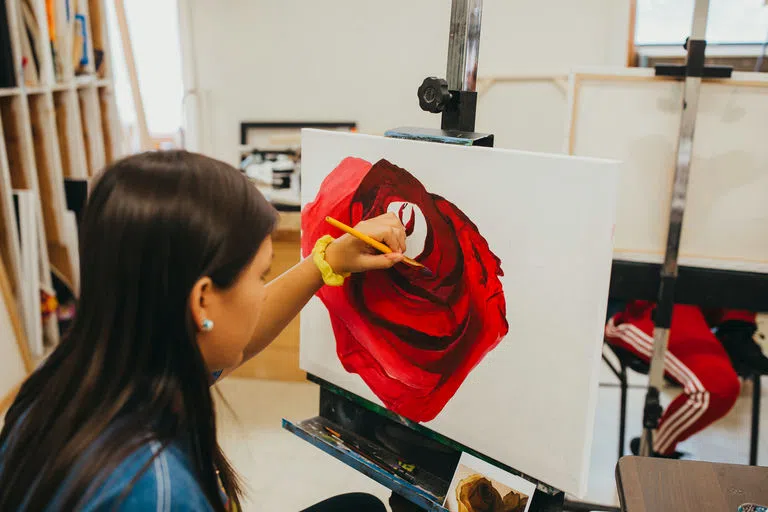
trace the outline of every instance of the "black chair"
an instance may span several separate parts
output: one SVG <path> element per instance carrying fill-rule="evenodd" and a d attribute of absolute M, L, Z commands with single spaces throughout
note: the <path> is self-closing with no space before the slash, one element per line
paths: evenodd
<path fill-rule="evenodd" d="M 626 417 L 628 382 L 627 370 L 631 369 L 638 373 L 647 375 L 649 371 L 649 365 L 629 351 L 604 342 L 604 347 L 608 348 L 616 357 L 619 363 L 618 369 L 603 352 L 602 358 L 620 382 L 620 414 L 618 458 L 624 456 L 626 425 Z M 751 380 L 753 389 L 752 396 L 752 411 L 749 464 L 755 466 L 757 465 L 760 418 L 761 385 L 760 374 L 743 371 L 738 374 L 743 380 Z M 678 384 L 665 376 L 667 381 L 676 387 Z"/>

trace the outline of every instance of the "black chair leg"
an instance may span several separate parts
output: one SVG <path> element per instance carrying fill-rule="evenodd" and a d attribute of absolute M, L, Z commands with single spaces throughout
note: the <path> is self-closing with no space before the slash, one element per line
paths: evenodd
<path fill-rule="evenodd" d="M 758 373 L 752 376 L 753 386 L 752 415 L 750 455 L 750 465 L 755 466 L 757 465 L 760 422 L 761 381 L 761 377 Z"/>
<path fill-rule="evenodd" d="M 620 459 L 624 455 L 626 423 L 627 396 L 628 392 L 627 372 L 625 366 L 622 366 L 619 378 L 621 391 L 620 398 L 620 416 L 619 437 L 618 458 Z"/>

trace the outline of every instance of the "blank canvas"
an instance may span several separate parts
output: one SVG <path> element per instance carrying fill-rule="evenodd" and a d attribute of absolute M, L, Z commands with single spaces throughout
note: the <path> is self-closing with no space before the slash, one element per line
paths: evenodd
<path fill-rule="evenodd" d="M 680 264 L 730 270 L 768 272 L 768 148 L 763 136 L 768 122 L 768 77 L 763 73 L 734 73 L 733 78 L 725 81 L 704 82 L 701 88 L 680 251 Z M 662 261 L 666 242 L 670 198 L 681 115 L 683 84 L 678 81 L 654 78 L 652 69 L 626 69 L 575 73 L 572 78 L 569 154 L 618 159 L 624 162 L 619 195 L 615 246 L 617 259 L 658 263 Z"/>
<path fill-rule="evenodd" d="M 0 257 L 0 352 L 2 356 L 0 360 L 0 403 L 9 398 L 16 388 L 26 378 L 27 373 L 21 349 L 21 344 L 26 343 L 21 326 L 21 322 L 11 290 L 6 271 Z M 0 414 L 5 413 L 1 409 Z"/>
<path fill-rule="evenodd" d="M 315 199 L 325 178 L 350 156 L 372 164 L 384 160 L 407 171 L 430 192 L 455 204 L 477 227 L 498 259 L 504 274 L 500 278 L 506 300 L 507 335 L 474 368 L 434 419 L 424 422 L 424 426 L 558 488 L 582 496 L 586 488 L 611 261 L 616 192 L 619 175 L 619 162 L 485 148 L 473 148 L 362 135 L 304 130 L 302 142 L 302 203 L 305 207 Z M 339 359 L 329 313 L 322 301 L 315 296 L 302 312 L 300 362 L 304 370 L 377 404 L 384 404 L 359 375 L 345 370 Z M 303 237 L 323 219 L 303 219 Z"/>
<path fill-rule="evenodd" d="M 23 312 L 26 336 L 33 356 L 39 358 L 44 356 L 42 317 L 40 295 L 40 259 L 38 241 L 37 196 L 33 191 L 27 190 L 13 190 L 18 224 L 18 236 L 21 255 L 21 264 L 24 286 L 22 293 Z"/>

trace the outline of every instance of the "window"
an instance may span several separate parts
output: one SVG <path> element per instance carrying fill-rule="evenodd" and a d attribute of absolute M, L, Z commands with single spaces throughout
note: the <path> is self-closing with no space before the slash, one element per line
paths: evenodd
<path fill-rule="evenodd" d="M 131 0 L 124 2 L 128 27 L 149 134 L 153 141 L 166 141 L 177 137 L 182 126 L 182 103 L 183 91 L 177 5 L 177 0 Z M 138 132 L 136 111 L 113 2 L 107 2 L 111 39 L 111 48 L 114 61 L 115 91 L 119 114 L 131 148 L 138 149 Z"/>
<path fill-rule="evenodd" d="M 731 44 L 748 43 L 764 43 L 768 37 L 768 7 L 765 0 L 710 0 L 710 4 L 706 37 L 709 43 Z M 690 34 L 695 0 L 637 0 L 636 45 L 673 45 L 682 44 Z"/>

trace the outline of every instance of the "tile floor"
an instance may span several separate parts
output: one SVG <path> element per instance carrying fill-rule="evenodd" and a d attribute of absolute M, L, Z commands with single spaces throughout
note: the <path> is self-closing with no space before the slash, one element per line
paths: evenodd
<path fill-rule="evenodd" d="M 220 437 L 222 446 L 245 481 L 250 493 L 245 503 L 245 510 L 296 511 L 326 497 L 343 492 L 359 491 L 372 493 L 386 500 L 389 494 L 388 490 L 289 433 L 281 429 L 281 418 L 299 420 L 317 415 L 318 387 L 308 383 L 283 383 L 229 378 L 217 385 L 235 411 L 236 418 L 220 406 Z M 595 436 L 598 442 L 593 443 L 588 501 L 610 504 L 617 503 L 614 481 L 614 468 L 617 458 L 619 389 L 610 386 L 615 380 L 607 370 L 601 379 L 606 385 L 600 387 Z M 751 390 L 747 384 L 733 412 L 698 436 L 681 445 L 681 449 L 694 455 L 696 459 L 736 463 L 748 463 Z M 644 390 L 637 387 L 629 391 L 627 440 L 639 434 Z M 762 442 L 759 463 L 768 465 L 768 404 L 762 408 Z M 763 398 L 768 403 L 768 377 L 763 382 Z M 668 395 L 664 397 L 668 402 L 673 395 Z"/>
<path fill-rule="evenodd" d="M 234 411 L 234 415 L 219 403 L 219 437 L 222 447 L 246 484 L 247 495 L 243 505 L 244 511 L 299 511 L 327 497 L 347 492 L 367 492 L 377 495 L 385 502 L 389 495 L 389 490 L 281 428 L 281 419 L 302 420 L 318 414 L 319 388 L 311 383 L 290 383 L 227 378 L 217 385 Z"/>

